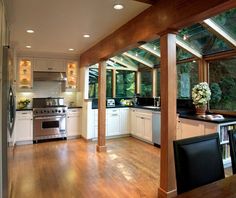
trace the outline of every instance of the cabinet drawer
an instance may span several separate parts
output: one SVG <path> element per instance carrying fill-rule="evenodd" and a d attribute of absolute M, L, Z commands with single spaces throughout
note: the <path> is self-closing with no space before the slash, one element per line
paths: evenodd
<path fill-rule="evenodd" d="M 80 109 L 68 109 L 67 114 L 69 116 L 79 116 L 80 114 Z"/>
<path fill-rule="evenodd" d="M 18 111 L 20 112 L 16 112 L 16 118 L 19 119 L 32 119 L 33 117 L 32 116 L 32 112 L 30 111 Z"/>

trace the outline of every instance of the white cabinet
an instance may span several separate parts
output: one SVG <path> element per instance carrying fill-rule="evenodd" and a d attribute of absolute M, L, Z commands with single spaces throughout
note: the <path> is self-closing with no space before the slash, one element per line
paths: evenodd
<path fill-rule="evenodd" d="M 23 144 L 32 143 L 33 139 L 33 120 L 32 111 L 17 111 L 16 113 L 16 117 L 14 129 L 15 139 L 16 144 Z"/>
<path fill-rule="evenodd" d="M 131 118 L 130 131 L 132 135 L 136 135 L 137 132 L 136 128 L 137 130 L 136 123 L 136 110 L 131 108 L 130 114 L 131 116 L 130 115 Z"/>
<path fill-rule="evenodd" d="M 120 133 L 120 109 L 107 109 L 106 112 L 106 135 L 109 136 L 119 135 Z"/>
<path fill-rule="evenodd" d="M 128 108 L 121 108 L 120 111 L 120 134 L 129 134 L 130 132 L 130 109 Z"/>
<path fill-rule="evenodd" d="M 34 71 L 51 72 L 66 72 L 66 69 L 65 60 L 61 59 L 57 59 L 41 58 L 35 58 L 34 63 Z"/>
<path fill-rule="evenodd" d="M 68 138 L 79 137 L 81 134 L 81 129 L 80 131 L 81 125 L 81 114 L 80 109 L 74 108 L 76 109 L 68 109 L 67 116 L 67 136 Z"/>

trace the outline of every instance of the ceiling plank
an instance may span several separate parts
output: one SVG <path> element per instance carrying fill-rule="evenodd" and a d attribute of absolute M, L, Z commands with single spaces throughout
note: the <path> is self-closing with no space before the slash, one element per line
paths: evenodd
<path fill-rule="evenodd" d="M 125 60 L 121 60 L 121 59 L 117 57 L 113 57 L 109 59 L 120 64 L 121 65 L 122 65 L 131 70 L 136 71 L 138 70 L 136 66 L 132 65 L 126 61 Z"/>
<path fill-rule="evenodd" d="M 139 48 L 145 50 L 150 53 L 159 58 L 160 58 L 160 50 L 158 49 L 157 48 L 158 47 L 153 45 L 152 47 L 152 45 L 147 43 L 148 44 L 146 44 L 139 46 Z M 154 48 L 154 47 L 156 47 L 156 51 Z"/>
<path fill-rule="evenodd" d="M 212 1 L 180 0 L 158 0 L 158 2 L 144 11 L 140 14 L 99 42 L 88 50 L 81 54 L 80 59 L 80 65 L 81 67 L 90 65 L 98 62 L 101 60 L 108 59 L 121 53 L 131 49 L 138 46 L 138 41 L 148 41 L 155 38 L 164 33 L 183 28 L 213 16 L 228 9 L 236 7 L 236 0 L 218 0 Z"/>
<path fill-rule="evenodd" d="M 156 1 L 158 0 L 133 0 L 135 1 L 144 3 L 152 5 L 158 2 Z"/>
<path fill-rule="evenodd" d="M 150 61 L 145 60 L 139 56 L 137 56 L 134 54 L 130 52 L 125 52 L 121 55 L 124 55 L 130 58 L 143 64 L 144 65 L 149 67 L 152 68 L 154 67 L 154 64 L 149 62 Z"/>
<path fill-rule="evenodd" d="M 176 42 L 177 46 L 178 46 L 187 51 L 198 58 L 202 58 L 202 57 L 201 53 L 194 49 L 189 46 L 188 44 L 177 37 L 176 38 Z"/>
<path fill-rule="evenodd" d="M 236 40 L 230 36 L 227 32 L 223 31 L 225 30 L 217 24 L 211 19 L 207 19 L 203 21 L 202 24 L 214 34 L 222 39 L 230 45 L 231 47 L 236 48 Z"/>

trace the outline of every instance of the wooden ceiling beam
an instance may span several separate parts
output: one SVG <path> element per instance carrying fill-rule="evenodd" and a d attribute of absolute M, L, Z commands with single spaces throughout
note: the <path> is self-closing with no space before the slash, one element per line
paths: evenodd
<path fill-rule="evenodd" d="M 144 3 L 152 5 L 158 2 L 156 1 L 158 0 L 133 0 L 135 1 Z"/>
<path fill-rule="evenodd" d="M 187 51 L 198 58 L 202 58 L 202 56 L 200 52 L 196 50 L 191 47 L 186 43 L 177 37 L 176 38 L 176 42 L 177 46 L 178 46 Z"/>
<path fill-rule="evenodd" d="M 230 36 L 226 31 L 225 33 L 225 30 L 217 24 L 211 19 L 207 19 L 202 22 L 202 23 L 204 27 L 205 27 L 211 32 L 225 41 L 225 42 L 231 46 L 231 47 L 236 48 L 236 40 Z"/>
<path fill-rule="evenodd" d="M 154 64 L 146 60 L 145 60 L 139 56 L 137 56 L 134 54 L 130 52 L 125 52 L 121 55 L 124 55 L 142 64 L 151 68 L 155 67 L 154 66 Z"/>
<path fill-rule="evenodd" d="M 175 30 L 178 30 L 198 22 L 206 19 L 229 9 L 236 7 L 236 0 L 218 0 L 212 1 L 180 0 L 158 0 L 157 3 L 150 7 L 109 35 L 88 50 L 81 54 L 80 59 L 80 66 L 88 66 L 95 63 L 105 59 L 106 60 L 121 53 L 129 50 L 140 45 L 137 43 L 140 41 L 144 41 L 148 42 L 150 40 L 158 37 L 158 35 Z"/>

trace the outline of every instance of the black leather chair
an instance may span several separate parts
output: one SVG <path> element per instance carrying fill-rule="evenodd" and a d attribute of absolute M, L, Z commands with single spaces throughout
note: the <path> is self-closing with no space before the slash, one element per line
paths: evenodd
<path fill-rule="evenodd" d="M 218 133 L 202 136 L 173 141 L 174 147 L 174 153 L 176 174 L 177 188 L 177 193 L 180 194 L 182 193 L 203 185 L 225 178 L 223 163 L 220 148 L 219 136 Z"/>
<path fill-rule="evenodd" d="M 231 160 L 232 164 L 232 168 L 233 174 L 236 174 L 236 130 L 231 130 L 233 131 L 228 131 L 229 138 L 230 150 Z"/>

